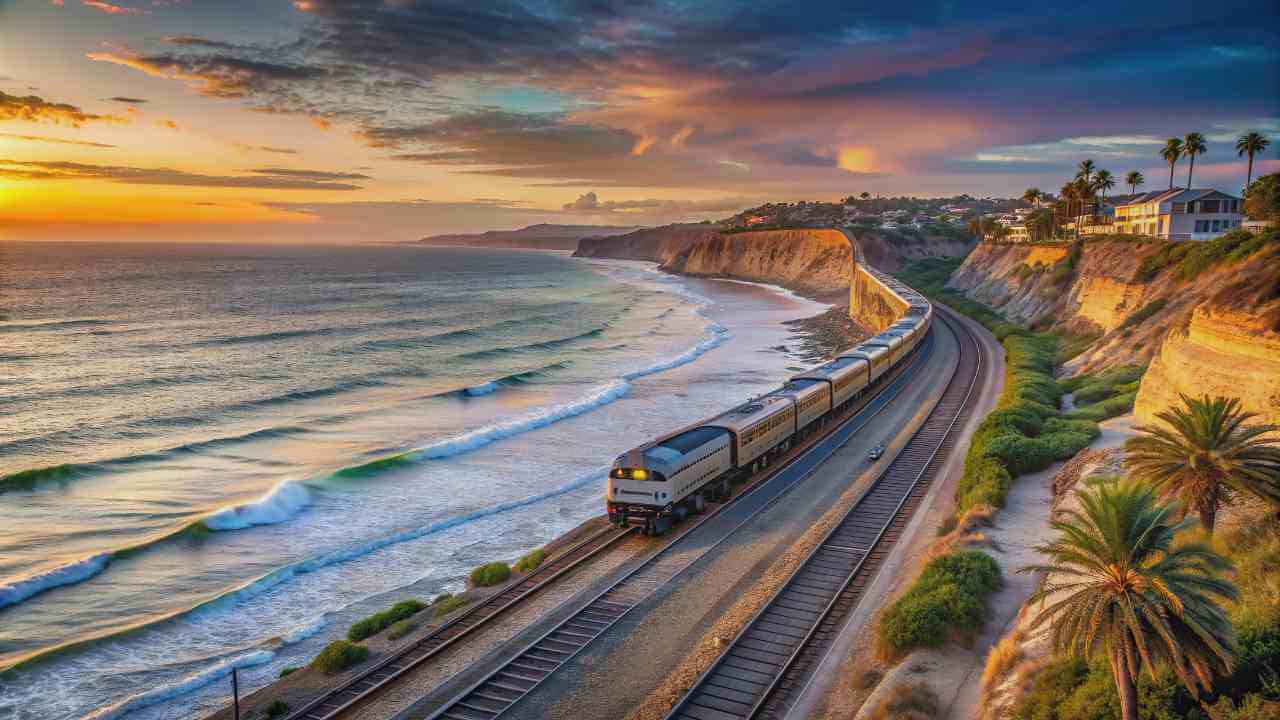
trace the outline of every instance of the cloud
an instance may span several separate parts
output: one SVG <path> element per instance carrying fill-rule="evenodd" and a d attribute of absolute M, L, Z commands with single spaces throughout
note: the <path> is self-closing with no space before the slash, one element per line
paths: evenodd
<path fill-rule="evenodd" d="M 611 201 L 600 201 L 597 194 L 593 191 L 582 194 L 574 201 L 563 205 L 562 210 L 566 212 L 595 214 L 628 213 L 639 211 L 651 216 L 686 216 L 699 213 L 732 213 L 755 204 L 752 200 L 741 198 L 729 198 L 707 201 L 680 201 L 653 199 Z"/>
<path fill-rule="evenodd" d="M 134 8 L 116 5 L 102 0 L 81 0 L 82 5 L 89 8 L 108 14 L 117 15 L 150 15 L 150 10 Z"/>
<path fill-rule="evenodd" d="M 178 129 L 177 123 L 171 119 L 162 119 L 155 122 L 155 126 L 160 128 L 174 130 Z"/>
<path fill-rule="evenodd" d="M 345 191 L 362 189 L 359 185 L 318 180 L 293 174 L 263 173 L 241 176 L 206 175 L 166 168 L 145 168 L 89 164 L 63 161 L 24 161 L 0 159 L 0 176 L 28 180 L 101 180 L 128 184 L 290 190 L 328 190 Z"/>
<path fill-rule="evenodd" d="M 298 150 L 292 148 L 263 145 L 253 145 L 236 142 L 232 144 L 237 148 L 244 151 L 259 151 L 277 154 L 295 155 L 300 153 Z"/>
<path fill-rule="evenodd" d="M 144 104 L 148 102 L 147 100 L 139 98 L 120 96 L 107 98 L 109 101 L 133 105 Z"/>
<path fill-rule="evenodd" d="M 252 173 L 273 176 L 298 178 L 317 181 L 338 180 L 352 180 L 371 179 L 370 176 L 357 173 L 321 171 L 272 167 L 267 167 L 247 170 Z"/>
<path fill-rule="evenodd" d="M 26 141 L 83 146 L 87 147 L 104 148 L 112 148 L 117 147 L 114 145 L 96 142 L 67 139 L 44 136 L 4 133 L 0 132 L 0 137 Z"/>
<path fill-rule="evenodd" d="M 11 120 L 21 120 L 31 122 L 48 122 L 56 124 L 66 123 L 78 128 L 83 123 L 96 121 L 119 122 L 121 118 L 105 115 L 99 115 L 85 112 L 79 107 L 70 104 L 47 101 L 35 95 L 23 96 L 15 96 L 0 91 L 0 121 Z"/>
<path fill-rule="evenodd" d="M 205 96 L 220 98 L 243 98 L 285 88 L 291 83 L 314 79 L 326 74 L 325 69 L 240 58 L 229 55 L 190 55 L 168 54 L 143 55 L 113 52 L 97 52 L 87 54 L 90 59 L 136 69 L 154 77 L 184 81 Z"/>

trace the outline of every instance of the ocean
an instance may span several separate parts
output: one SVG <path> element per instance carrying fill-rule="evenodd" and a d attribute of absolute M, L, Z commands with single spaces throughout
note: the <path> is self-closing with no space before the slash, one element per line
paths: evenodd
<path fill-rule="evenodd" d="M 827 307 L 765 286 L 665 276 L 648 263 L 575 259 L 563 253 L 466 248 L 0 243 L 0 717 L 182 719 L 218 709 L 228 700 L 230 668 L 239 667 L 243 693 L 263 686 L 288 666 L 304 664 L 354 620 L 409 592 L 420 597 L 463 588 L 468 569 L 488 560 L 514 558 L 601 513 L 603 480 L 613 457 L 652 436 L 771 388 L 798 364 L 784 320 L 815 315 Z"/>

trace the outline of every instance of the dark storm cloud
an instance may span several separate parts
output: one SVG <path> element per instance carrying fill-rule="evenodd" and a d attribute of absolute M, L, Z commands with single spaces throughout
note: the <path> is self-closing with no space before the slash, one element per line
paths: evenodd
<path fill-rule="evenodd" d="M 512 165 L 533 165 L 564 161 L 574 156 L 583 157 L 620 156 L 631 152 L 638 138 L 628 131 L 568 121 L 560 114 L 522 113 L 494 110 L 484 110 L 448 116 L 430 123 L 415 125 L 367 128 L 362 135 L 374 147 L 400 148 L 409 145 L 451 148 L 449 149 L 395 155 L 396 159 L 447 164 Z"/>
<path fill-rule="evenodd" d="M 347 183 L 330 182 L 283 174 L 236 176 L 207 175 L 166 168 L 148 168 L 102 165 L 60 161 L 23 161 L 0 159 L 0 177 L 34 180 L 76 180 L 95 179 L 129 184 L 291 190 L 359 190 L 360 186 Z"/>

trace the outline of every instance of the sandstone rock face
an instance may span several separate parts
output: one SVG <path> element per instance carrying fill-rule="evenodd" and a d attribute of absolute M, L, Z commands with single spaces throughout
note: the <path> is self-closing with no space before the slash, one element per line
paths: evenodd
<path fill-rule="evenodd" d="M 966 292 L 969 297 L 996 308 L 1007 317 L 1023 323 L 1033 323 L 1046 313 L 1055 300 L 1055 296 L 1048 292 L 1043 277 L 1048 274 L 1043 269 L 1036 275 L 1022 277 L 1017 273 L 1020 266 L 1051 268 L 1067 258 L 1066 247 L 983 244 L 978 245 L 952 277 L 948 287 Z"/>
<path fill-rule="evenodd" d="M 853 256 L 851 244 L 840 231 L 829 229 L 798 229 L 735 233 L 699 238 L 686 249 L 661 265 L 663 270 L 696 276 L 729 277 L 780 285 L 813 295 L 843 294 L 849 288 L 853 264 Z"/>
<path fill-rule="evenodd" d="M 861 325 L 876 333 L 886 329 L 904 315 L 909 305 L 886 287 L 860 265 L 856 267 L 850 287 L 850 316 Z"/>
<path fill-rule="evenodd" d="M 1157 423 L 1156 413 L 1181 402 L 1177 394 L 1239 397 L 1245 409 L 1260 414 L 1259 423 L 1280 423 L 1280 328 L 1268 327 L 1265 316 L 1233 307 L 1220 307 L 1209 300 L 1196 308 L 1186 329 L 1174 328 L 1169 332 L 1142 381 L 1135 405 L 1135 415 L 1143 423 Z"/>

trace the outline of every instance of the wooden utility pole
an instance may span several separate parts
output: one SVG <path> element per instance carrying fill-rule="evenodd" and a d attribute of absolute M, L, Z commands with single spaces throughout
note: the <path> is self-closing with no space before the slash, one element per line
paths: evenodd
<path fill-rule="evenodd" d="M 240 710 L 238 694 L 238 677 L 237 668 L 233 666 L 232 671 L 233 700 L 234 714 L 234 720 L 240 720 Z"/>

